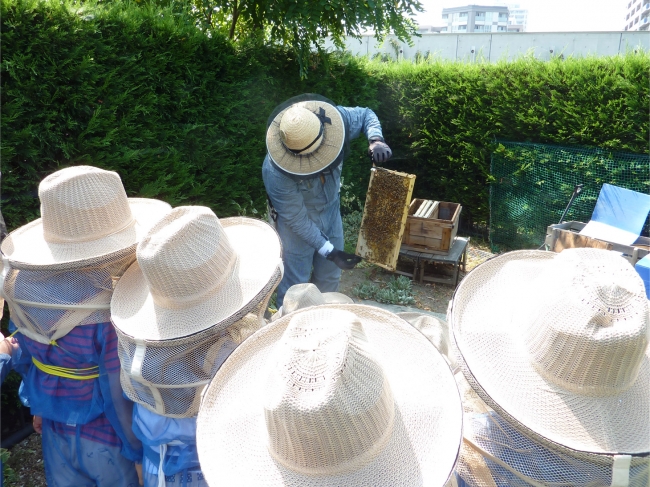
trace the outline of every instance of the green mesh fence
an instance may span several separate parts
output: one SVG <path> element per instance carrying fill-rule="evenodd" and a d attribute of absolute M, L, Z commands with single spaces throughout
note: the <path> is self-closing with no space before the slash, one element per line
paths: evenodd
<path fill-rule="evenodd" d="M 644 193 L 650 192 L 650 155 L 615 152 L 595 148 L 567 147 L 540 144 L 498 141 L 498 146 L 491 157 L 491 172 L 494 181 L 490 190 L 490 242 L 494 251 L 531 248 L 537 248 L 543 243 L 548 225 L 558 223 L 569 201 L 575 185 L 584 184 L 583 191 L 576 199 L 563 220 L 589 222 L 602 184 L 607 183 Z M 649 231 L 647 222 L 643 233 Z"/>

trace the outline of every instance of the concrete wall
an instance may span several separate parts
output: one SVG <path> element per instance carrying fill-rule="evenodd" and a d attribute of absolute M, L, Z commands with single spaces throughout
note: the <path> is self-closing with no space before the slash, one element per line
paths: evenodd
<path fill-rule="evenodd" d="M 642 48 L 650 51 L 650 32 L 629 32 L 577 32 L 555 33 L 480 33 L 458 34 L 432 33 L 413 38 L 413 46 L 400 42 L 391 35 L 381 45 L 370 35 L 362 37 L 361 41 L 354 39 L 347 39 L 346 48 L 354 54 L 372 56 L 378 53 L 385 53 L 395 59 L 395 50 L 390 40 L 399 44 L 400 57 L 404 59 L 414 59 L 417 52 L 423 55 L 429 54 L 442 59 L 471 62 L 483 59 L 492 62 L 504 59 L 512 59 L 532 51 L 536 57 L 544 60 L 556 56 L 584 56 L 588 55 L 607 56 L 622 54 L 629 50 Z M 329 40 L 325 47 L 334 48 Z"/>

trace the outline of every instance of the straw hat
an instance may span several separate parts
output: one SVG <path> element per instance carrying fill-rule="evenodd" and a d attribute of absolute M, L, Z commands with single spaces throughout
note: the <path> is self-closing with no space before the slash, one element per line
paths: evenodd
<path fill-rule="evenodd" d="M 295 98 L 304 100 L 290 104 L 285 108 L 280 110 L 273 118 L 268 127 L 266 138 L 267 149 L 272 161 L 281 171 L 294 175 L 304 176 L 318 173 L 326 168 L 336 161 L 343 148 L 345 140 L 345 125 L 342 117 L 335 105 L 320 96 L 307 94 Z"/>
<path fill-rule="evenodd" d="M 648 348 L 649 318 L 643 283 L 627 261 L 614 253 L 598 249 L 570 249 L 558 254 L 540 251 L 517 251 L 498 256 L 479 266 L 464 279 L 456 292 L 450 311 L 450 323 L 464 374 L 471 385 L 486 403 L 516 427 L 541 443 L 591 455 L 616 454 L 644 455 L 650 452 L 650 359 Z"/>
<path fill-rule="evenodd" d="M 281 244 L 276 232 L 264 222 L 250 218 L 236 217 L 220 220 L 209 208 L 197 206 L 176 207 L 154 226 L 137 247 L 137 261 L 125 273 L 115 287 L 111 303 L 112 320 L 119 331 L 129 336 L 144 340 L 167 340 L 191 335 L 216 325 L 226 327 L 240 319 L 253 309 L 276 283 L 272 278 L 281 266 Z"/>
<path fill-rule="evenodd" d="M 323 305 L 293 312 L 261 329 L 237 348 L 222 366 L 205 392 L 197 420 L 197 446 L 203 473 L 210 485 L 321 486 L 443 486 L 453 471 L 462 438 L 462 406 L 452 374 L 443 358 L 419 332 L 390 312 L 364 305 Z"/>
<path fill-rule="evenodd" d="M 92 264 L 114 254 L 127 250 L 131 252 L 136 244 L 154 223 L 172 208 L 166 203 L 158 200 L 128 198 L 118 173 L 90 166 L 74 166 L 54 172 L 42 180 L 39 186 L 39 196 L 41 203 L 41 217 L 10 233 L 2 243 L 2 251 L 14 268 L 35 270 L 46 268 L 50 269 L 75 267 Z"/>
<path fill-rule="evenodd" d="M 329 292 L 321 293 L 317 286 L 312 283 L 302 283 L 291 286 L 287 291 L 283 301 L 283 305 L 273 316 L 271 321 L 275 321 L 283 316 L 299 309 L 326 304 L 354 304 L 353 299 L 344 294 L 336 292 Z"/>

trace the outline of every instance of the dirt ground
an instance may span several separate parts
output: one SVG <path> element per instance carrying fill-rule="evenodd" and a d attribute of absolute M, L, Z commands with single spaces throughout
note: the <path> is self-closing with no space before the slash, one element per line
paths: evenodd
<path fill-rule="evenodd" d="M 33 434 L 12 448 L 8 466 L 13 469 L 13 478 L 7 478 L 5 483 L 6 487 L 46 487 L 45 477 L 41 453 L 41 437 L 37 434 Z M 452 297 L 455 289 L 453 285 L 432 283 L 421 284 L 413 281 L 412 288 L 417 308 L 438 313 L 446 314 L 448 304 Z M 351 271 L 343 271 L 339 291 L 358 300 L 353 291 L 357 285 L 363 282 L 372 282 L 380 286 L 396 275 L 376 266 L 363 263 Z M 467 272 L 492 256 L 487 245 L 481 242 L 470 242 L 467 258 Z M 435 268 L 436 272 L 449 272 L 448 268 Z M 459 278 L 459 283 L 466 273 L 461 271 Z"/>
<path fill-rule="evenodd" d="M 453 296 L 455 288 L 452 284 L 432 283 L 420 283 L 412 280 L 412 288 L 417 308 L 438 313 L 446 314 L 448 305 Z M 371 282 L 381 286 L 393 277 L 399 275 L 374 265 L 363 263 L 354 269 L 347 271 L 343 271 L 339 287 L 339 291 L 358 301 L 358 298 L 353 291 L 356 286 L 364 282 Z M 459 271 L 459 283 L 465 275 L 475 267 L 489 258 L 493 255 L 486 244 L 482 242 L 475 243 L 470 240 L 467 257 L 466 271 Z M 451 266 L 442 265 L 428 270 L 433 274 L 447 275 L 451 273 Z M 398 267 L 404 270 L 411 270 L 412 264 L 404 262 L 402 267 L 400 260 Z"/>
<path fill-rule="evenodd" d="M 41 439 L 41 435 L 34 433 L 17 444 L 10 451 L 11 455 L 7 463 L 8 467 L 13 470 L 13 473 L 5 477 L 5 487 L 46 487 L 46 482 L 44 468 L 42 458 Z"/>

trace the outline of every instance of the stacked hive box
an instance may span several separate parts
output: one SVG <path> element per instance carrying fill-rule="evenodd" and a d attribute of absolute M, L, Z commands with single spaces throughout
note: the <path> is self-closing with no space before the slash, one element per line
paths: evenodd
<path fill-rule="evenodd" d="M 454 242 L 458 229 L 459 219 L 462 207 L 457 203 L 432 201 L 416 198 L 411 201 L 409 209 L 401 249 L 432 253 L 444 254 L 448 253 Z"/>

